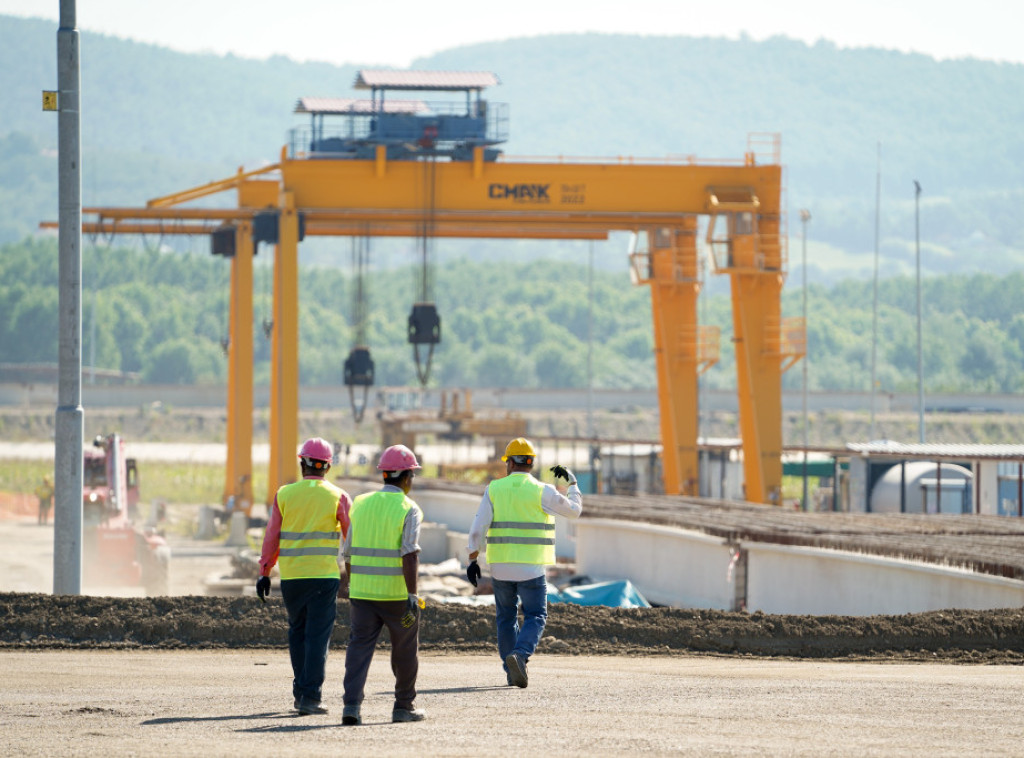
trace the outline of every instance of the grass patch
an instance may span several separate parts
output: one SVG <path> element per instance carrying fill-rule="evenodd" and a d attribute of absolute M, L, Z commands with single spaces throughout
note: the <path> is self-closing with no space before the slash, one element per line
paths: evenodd
<path fill-rule="evenodd" d="M 206 464 L 163 462 L 139 463 L 140 499 L 144 502 L 162 501 L 166 503 L 189 504 L 220 504 L 223 498 L 225 471 L 223 464 Z M 265 502 L 267 491 L 267 472 L 265 467 L 253 467 L 253 496 L 256 503 Z"/>
<path fill-rule="evenodd" d="M 144 503 L 159 501 L 177 504 L 220 504 L 224 489 L 224 466 L 220 464 L 205 464 L 162 462 L 139 463 L 140 500 Z M 0 491 L 16 493 L 32 494 L 44 476 L 54 477 L 54 465 L 48 461 L 32 461 L 2 460 L 0 464 Z M 265 467 L 255 467 L 253 473 L 254 503 L 264 503 L 267 495 L 267 472 Z"/>
<path fill-rule="evenodd" d="M 44 460 L 40 461 L 4 460 L 0 462 L 0 491 L 13 493 L 34 494 L 35 489 L 41 484 L 43 477 L 49 477 L 53 482 L 54 472 L 54 466 L 52 462 Z"/>
<path fill-rule="evenodd" d="M 782 496 L 784 501 L 800 501 L 803 497 L 803 480 L 802 476 L 786 476 L 784 475 L 782 479 Z M 808 476 L 808 489 L 809 497 L 813 505 L 815 492 L 820 484 L 820 477 Z"/>

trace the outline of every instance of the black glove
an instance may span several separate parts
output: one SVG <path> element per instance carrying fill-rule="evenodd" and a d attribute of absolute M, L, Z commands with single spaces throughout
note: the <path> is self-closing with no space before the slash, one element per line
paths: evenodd
<path fill-rule="evenodd" d="M 256 590 L 258 598 L 264 603 L 266 602 L 266 597 L 269 596 L 271 589 L 271 582 L 269 576 L 261 576 L 256 583 Z"/>
<path fill-rule="evenodd" d="M 474 587 L 478 587 L 478 581 L 481 576 L 481 570 L 476 560 L 475 559 L 470 562 L 467 568 L 466 574 L 469 581 Z"/>
<path fill-rule="evenodd" d="M 561 465 L 557 465 L 550 468 L 550 469 L 556 479 L 561 478 L 571 485 L 576 483 L 575 477 L 569 469 Z"/>

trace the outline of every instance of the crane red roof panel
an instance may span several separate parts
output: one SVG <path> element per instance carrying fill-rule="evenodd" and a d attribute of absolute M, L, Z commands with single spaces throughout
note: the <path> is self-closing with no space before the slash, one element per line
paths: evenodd
<path fill-rule="evenodd" d="M 388 113 L 419 113 L 427 110 L 427 104 L 420 100 L 397 100 L 379 101 L 375 104 L 372 100 L 362 99 L 327 97 L 303 97 L 296 102 L 294 113 L 340 114 L 369 113 L 382 110 Z"/>
<path fill-rule="evenodd" d="M 487 72 L 383 70 L 373 70 L 367 69 L 358 71 L 354 85 L 354 89 L 371 89 L 438 90 L 478 90 L 501 83 L 495 73 Z"/>

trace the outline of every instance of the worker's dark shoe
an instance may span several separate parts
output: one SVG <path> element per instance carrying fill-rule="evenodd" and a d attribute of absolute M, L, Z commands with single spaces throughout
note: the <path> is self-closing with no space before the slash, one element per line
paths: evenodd
<path fill-rule="evenodd" d="M 360 705 L 345 705 L 343 710 L 342 721 L 342 725 L 360 725 L 361 723 Z"/>
<path fill-rule="evenodd" d="M 293 706 L 295 710 L 298 710 L 300 706 L 300 698 L 295 696 Z"/>
<path fill-rule="evenodd" d="M 526 662 L 520 655 L 513 653 L 506 657 L 505 662 L 508 669 L 508 673 L 511 683 L 520 688 L 526 688 L 528 685 L 528 678 Z"/>
<path fill-rule="evenodd" d="M 328 713 L 327 709 L 321 706 L 319 702 L 303 697 L 299 699 L 299 702 L 297 708 L 299 715 L 323 715 Z"/>
<path fill-rule="evenodd" d="M 392 714 L 392 722 L 410 722 L 421 721 L 425 719 L 426 715 L 424 710 L 414 707 L 409 709 L 398 708 L 394 708 Z"/>

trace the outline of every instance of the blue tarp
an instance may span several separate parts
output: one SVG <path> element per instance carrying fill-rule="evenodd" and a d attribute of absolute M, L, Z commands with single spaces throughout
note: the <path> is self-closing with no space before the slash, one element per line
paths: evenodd
<path fill-rule="evenodd" d="M 589 606 L 599 605 L 612 607 L 633 608 L 640 607 L 644 608 L 651 607 L 649 603 L 633 585 L 629 580 L 622 580 L 567 587 L 560 591 L 552 584 L 548 583 L 548 603 L 555 603 L 563 602 Z"/>

